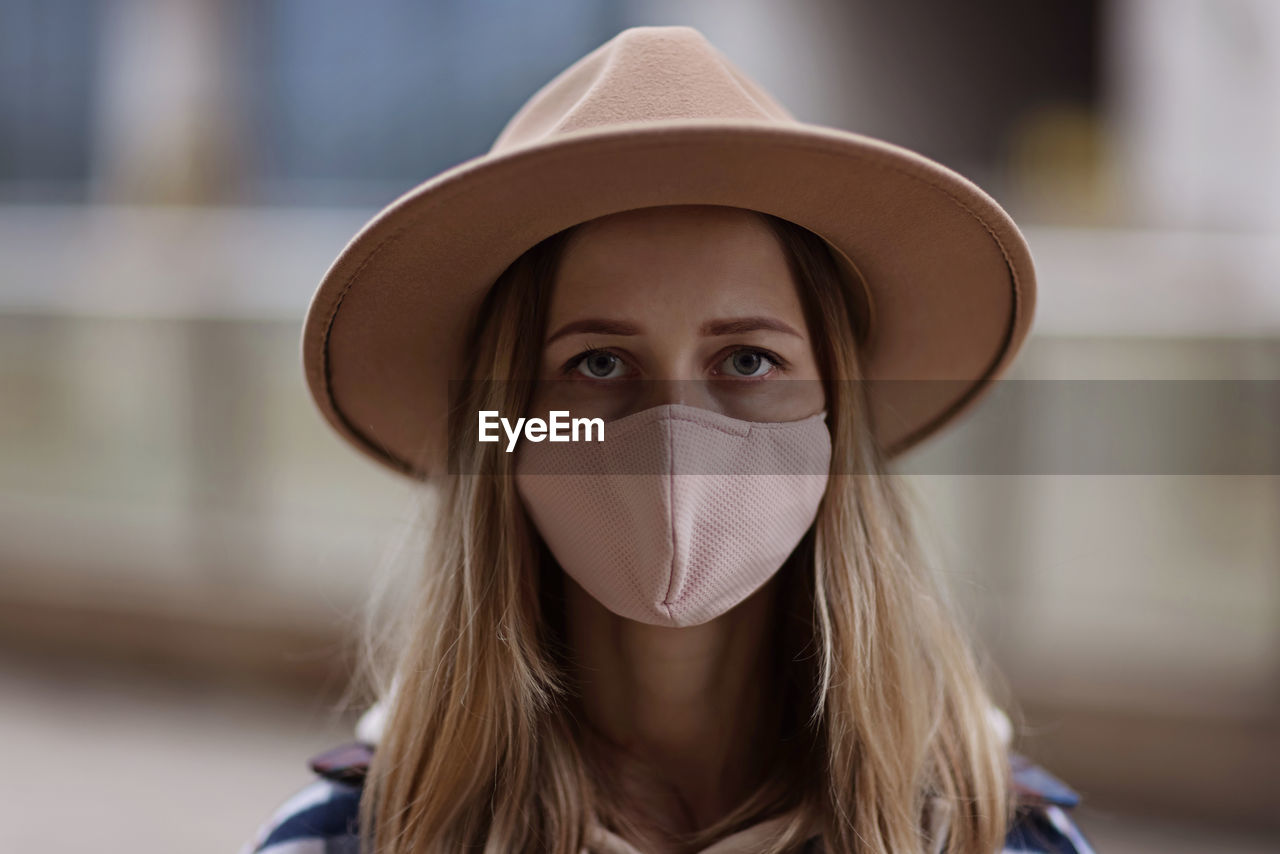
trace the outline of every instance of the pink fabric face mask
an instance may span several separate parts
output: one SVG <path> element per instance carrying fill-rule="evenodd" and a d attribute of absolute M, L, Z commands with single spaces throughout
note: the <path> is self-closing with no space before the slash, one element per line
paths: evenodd
<path fill-rule="evenodd" d="M 515 465 L 517 489 L 534 523 L 564 571 L 610 611 L 636 621 L 663 626 L 688 626 L 708 622 L 739 604 L 777 572 L 813 522 L 827 485 L 832 448 L 824 411 L 794 422 L 747 422 L 695 406 L 666 403 L 605 423 L 603 442 L 520 442 Z"/>

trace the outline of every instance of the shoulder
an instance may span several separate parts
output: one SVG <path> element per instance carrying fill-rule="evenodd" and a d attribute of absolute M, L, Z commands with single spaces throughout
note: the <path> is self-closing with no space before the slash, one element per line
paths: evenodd
<path fill-rule="evenodd" d="M 1082 801 L 1078 794 L 1055 776 L 1023 755 L 1010 751 L 1013 788 L 1017 799 L 1017 807 L 1014 820 L 1005 841 L 1001 854 L 1096 854 L 1076 823 L 1070 811 Z"/>
<path fill-rule="evenodd" d="M 364 774 L 373 751 L 369 745 L 357 742 L 338 747 L 311 758 L 308 764 L 317 777 L 285 800 L 256 831 L 251 839 L 240 849 L 241 854 L 358 854 L 358 814 Z"/>

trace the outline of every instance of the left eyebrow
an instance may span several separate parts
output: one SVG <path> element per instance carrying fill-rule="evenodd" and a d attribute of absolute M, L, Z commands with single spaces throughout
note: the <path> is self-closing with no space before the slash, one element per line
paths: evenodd
<path fill-rule="evenodd" d="M 763 329 L 776 331 L 803 338 L 801 334 L 784 322 L 766 316 L 752 316 L 739 318 L 708 321 L 701 326 L 700 334 L 704 336 L 715 336 L 736 334 Z"/>

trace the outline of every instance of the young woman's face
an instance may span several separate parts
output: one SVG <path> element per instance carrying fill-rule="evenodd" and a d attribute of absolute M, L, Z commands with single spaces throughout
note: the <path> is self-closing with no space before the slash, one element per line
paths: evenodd
<path fill-rule="evenodd" d="M 757 215 L 741 209 L 705 206 L 673 206 L 625 211 L 580 225 L 565 248 L 551 297 L 535 412 L 566 408 L 572 416 L 614 418 L 664 403 L 684 403 L 752 421 L 790 421 L 810 416 L 826 407 L 825 394 L 799 296 L 782 247 L 770 229 Z"/>

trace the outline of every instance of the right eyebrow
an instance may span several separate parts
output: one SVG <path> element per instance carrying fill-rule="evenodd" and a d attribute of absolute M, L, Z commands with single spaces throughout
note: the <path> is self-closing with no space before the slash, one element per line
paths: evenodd
<path fill-rule="evenodd" d="M 634 324 L 623 321 L 613 320 L 602 318 L 587 318 L 568 323 L 547 338 L 543 345 L 546 346 L 560 338 L 570 334 L 591 332 L 589 333 L 616 335 L 633 335 L 640 334 L 641 328 Z"/>

